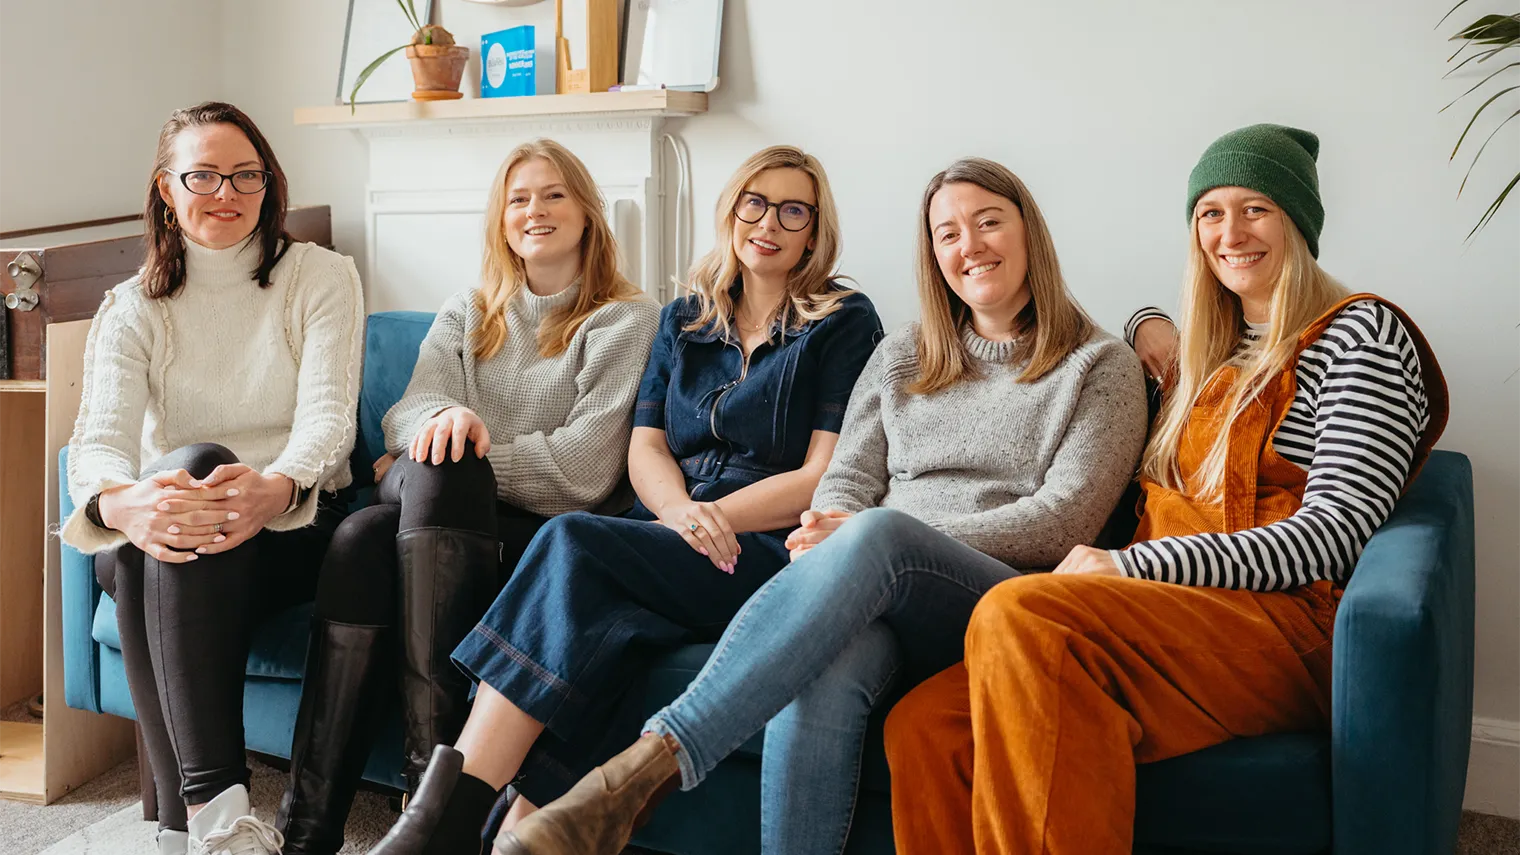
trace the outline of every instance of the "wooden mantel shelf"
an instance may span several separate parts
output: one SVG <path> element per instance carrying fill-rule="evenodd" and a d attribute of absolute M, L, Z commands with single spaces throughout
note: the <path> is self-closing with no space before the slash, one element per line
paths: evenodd
<path fill-rule="evenodd" d="M 648 90 L 643 91 L 590 93 L 491 98 L 468 98 L 449 101 L 415 101 L 358 105 L 352 112 L 348 105 L 300 108 L 295 111 L 294 124 L 332 127 L 362 127 L 383 124 L 555 118 L 576 119 L 598 117 L 687 116 L 707 112 L 707 93 L 672 90 Z"/>

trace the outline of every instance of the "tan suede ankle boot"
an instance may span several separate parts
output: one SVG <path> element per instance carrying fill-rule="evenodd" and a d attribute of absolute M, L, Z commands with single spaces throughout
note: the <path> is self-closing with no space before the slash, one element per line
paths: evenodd
<path fill-rule="evenodd" d="M 681 782 L 674 740 L 655 734 L 644 734 L 635 744 L 585 776 L 565 795 L 522 820 L 513 830 L 501 832 L 494 842 L 496 855 L 619 855 L 634 831 L 643 824 L 659 801 Z"/>

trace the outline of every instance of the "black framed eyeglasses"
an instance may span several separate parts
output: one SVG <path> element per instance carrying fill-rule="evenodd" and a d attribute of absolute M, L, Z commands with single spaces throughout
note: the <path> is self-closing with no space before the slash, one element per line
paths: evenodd
<path fill-rule="evenodd" d="M 265 189 L 273 173 L 265 170 L 241 170 L 231 174 L 224 174 L 209 170 L 198 170 L 182 172 L 166 168 L 165 172 L 176 175 L 187 190 L 197 195 L 212 195 L 219 191 L 224 181 L 230 181 L 237 192 L 245 195 L 257 193 Z"/>
<path fill-rule="evenodd" d="M 752 224 L 760 222 L 770 208 L 776 208 L 778 222 L 784 230 L 795 232 L 803 230 L 810 225 L 817 211 L 816 206 L 797 200 L 786 200 L 778 202 L 772 202 L 763 195 L 744 190 L 740 195 L 734 207 L 734 215 L 741 221 Z"/>

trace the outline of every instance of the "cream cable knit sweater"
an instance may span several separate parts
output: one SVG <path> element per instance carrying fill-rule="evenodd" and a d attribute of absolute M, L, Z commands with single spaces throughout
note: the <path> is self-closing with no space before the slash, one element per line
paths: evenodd
<path fill-rule="evenodd" d="M 92 525 L 82 511 L 89 497 L 107 488 L 137 482 L 144 466 L 180 447 L 197 442 L 215 442 L 230 448 L 243 463 L 266 474 L 285 474 L 303 488 L 314 488 L 302 504 L 269 522 L 268 530 L 288 530 L 309 524 L 315 516 L 318 490 L 335 490 L 351 483 L 347 460 L 354 444 L 364 321 L 361 285 L 351 259 L 308 243 L 293 244 L 272 272 L 270 288 L 260 288 L 252 279 L 258 263 L 257 245 L 250 242 L 215 251 L 186 240 L 187 283 L 175 297 L 155 300 L 146 297 L 136 276 L 107 293 L 94 319 L 86 345 L 82 400 L 70 446 L 67 487 L 77 508 L 61 529 L 63 541 L 88 554 L 125 543 L 122 534 Z"/>
<path fill-rule="evenodd" d="M 495 471 L 499 498 L 517 507 L 542 516 L 595 508 L 612 494 L 624 474 L 636 392 L 659 324 L 660 307 L 645 298 L 602 305 L 578 328 L 565 352 L 549 359 L 540 355 L 537 334 L 540 323 L 558 309 L 573 303 L 581 288 L 578 283 L 553 296 L 536 296 L 525 288 L 515 295 L 507 311 L 508 336 L 500 352 L 481 362 L 473 356 L 473 336 L 483 320 L 473 301 L 473 290 L 457 293 L 445 301 L 426 336 L 406 392 L 382 420 L 388 452 L 401 454 L 426 421 L 445 408 L 463 405 L 482 417 L 493 445 L 487 456 Z"/>

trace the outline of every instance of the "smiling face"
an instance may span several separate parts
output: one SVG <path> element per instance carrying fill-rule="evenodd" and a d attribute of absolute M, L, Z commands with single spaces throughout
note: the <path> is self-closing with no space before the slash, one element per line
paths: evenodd
<path fill-rule="evenodd" d="M 1264 194 L 1244 187 L 1218 187 L 1202 195 L 1194 209 L 1198 242 L 1211 270 L 1220 283 L 1239 298 L 1248 321 L 1263 322 L 1286 257 L 1285 213 Z"/>
<path fill-rule="evenodd" d="M 1026 281 L 1027 255 L 1024 222 L 1018 208 L 1011 200 L 968 182 L 945 183 L 933 196 L 928 207 L 930 238 L 940 272 L 953 292 L 972 309 L 978 323 L 978 332 L 986 337 L 992 330 L 983 328 L 988 321 L 999 329 L 1008 328 L 1031 297 Z"/>
<path fill-rule="evenodd" d="M 228 248 L 244 240 L 257 228 L 260 212 L 268 187 L 253 193 L 239 193 L 231 180 L 222 180 L 219 188 L 209 196 L 192 193 L 181 178 L 182 174 L 202 170 L 231 175 L 242 171 L 267 169 L 254 146 L 242 130 L 231 124 L 218 123 L 186 127 L 176 135 L 168 168 L 174 171 L 161 173 L 158 179 L 158 193 L 173 211 L 185 236 L 199 244 L 214 249 Z"/>
<path fill-rule="evenodd" d="M 799 264 L 805 250 L 813 248 L 816 223 L 817 196 L 811 177 L 800 168 L 783 167 L 764 170 L 746 184 L 736 203 L 733 218 L 732 249 L 742 265 L 753 274 L 767 278 L 784 278 Z M 808 207 L 809 224 L 798 231 L 790 231 L 783 227 L 783 219 L 789 225 L 795 225 L 800 212 L 787 202 L 799 202 Z M 778 213 L 778 207 L 767 207 L 755 223 L 746 222 L 744 218 L 756 218 L 759 206 L 767 203 L 775 203 L 789 214 Z"/>
<path fill-rule="evenodd" d="M 586 213 L 570 194 L 563 176 L 553 163 L 543 157 L 532 157 L 512 168 L 507 175 L 507 203 L 502 217 L 506 240 L 511 250 L 531 265 L 556 265 L 579 257 L 581 241 L 587 225 Z"/>

